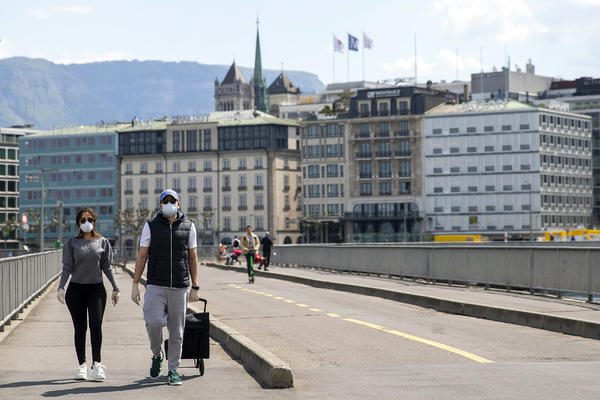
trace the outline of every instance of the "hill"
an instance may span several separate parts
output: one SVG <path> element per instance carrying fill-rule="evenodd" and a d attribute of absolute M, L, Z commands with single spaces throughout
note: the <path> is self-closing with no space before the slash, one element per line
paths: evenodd
<path fill-rule="evenodd" d="M 202 114 L 214 111 L 214 78 L 222 80 L 230 65 L 208 65 L 195 62 L 131 61 L 115 61 L 80 64 L 56 64 L 46 60 L 16 57 L 0 60 L 0 126 L 33 124 L 39 129 L 81 124 L 92 124 L 102 121 L 129 121 L 135 116 L 139 119 L 159 118 L 165 116 Z M 305 93 L 321 92 L 324 86 L 316 74 L 299 71 L 285 71 L 290 80 Z M 276 70 L 263 70 L 268 86 L 280 72 Z M 253 72 L 250 68 L 239 67 L 249 82 Z"/>

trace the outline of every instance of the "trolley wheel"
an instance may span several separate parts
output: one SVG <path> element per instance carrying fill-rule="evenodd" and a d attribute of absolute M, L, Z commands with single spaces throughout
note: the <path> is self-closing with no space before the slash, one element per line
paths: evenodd
<path fill-rule="evenodd" d="M 205 368 L 204 367 L 204 362 L 202 358 L 199 358 L 195 359 L 195 367 L 198 368 L 201 377 L 202 376 L 204 375 Z"/>

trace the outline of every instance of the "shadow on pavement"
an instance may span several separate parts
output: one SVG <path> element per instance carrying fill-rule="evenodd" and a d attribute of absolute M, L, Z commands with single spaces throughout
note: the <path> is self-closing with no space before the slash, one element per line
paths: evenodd
<path fill-rule="evenodd" d="M 125 385 L 106 385 L 106 382 L 96 382 L 91 380 L 83 381 L 77 381 L 73 379 L 63 379 L 39 381 L 30 381 L 14 382 L 7 384 L 0 385 L 0 389 L 34 386 L 44 386 L 72 384 L 79 382 L 80 386 L 74 388 L 72 387 L 67 389 L 47 391 L 41 394 L 44 397 L 58 397 L 68 395 L 93 393 L 118 392 L 132 390 L 144 389 L 152 387 L 167 385 L 166 375 L 162 379 L 154 380 L 148 377 Z M 181 380 L 185 381 L 200 377 L 197 375 L 183 375 Z"/>

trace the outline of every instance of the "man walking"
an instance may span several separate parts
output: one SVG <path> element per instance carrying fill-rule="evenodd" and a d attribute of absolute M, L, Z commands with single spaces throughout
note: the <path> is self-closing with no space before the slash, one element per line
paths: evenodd
<path fill-rule="evenodd" d="M 247 263 L 247 270 L 249 281 L 249 283 L 254 283 L 254 258 L 260 246 L 260 244 L 258 236 L 252 232 L 252 226 L 248 225 L 246 228 L 246 233 L 242 237 L 241 244 L 242 250 L 245 255 Z"/>
<path fill-rule="evenodd" d="M 148 260 L 147 283 L 143 308 L 144 318 L 153 356 L 149 376 L 154 379 L 159 378 L 164 354 L 162 350 L 163 336 L 163 327 L 167 326 L 169 335 L 168 358 L 168 384 L 180 386 L 182 382 L 177 370 L 181 358 L 187 301 L 198 301 L 199 297 L 196 227 L 179 211 L 180 205 L 179 196 L 174 190 L 168 189 L 161 193 L 159 203 L 160 211 L 154 219 L 146 223 L 142 231 L 139 254 L 137 258 L 132 288 L 132 301 L 139 305 L 140 301 L 139 282 Z M 188 296 L 187 290 L 191 279 L 191 289 Z"/>
<path fill-rule="evenodd" d="M 269 266 L 270 260 L 271 252 L 274 251 L 274 245 L 272 239 L 270 238 L 270 234 L 267 230 L 264 237 L 261 241 L 261 246 L 262 244 L 264 262 L 263 263 L 265 272 L 266 271 L 267 271 Z"/>

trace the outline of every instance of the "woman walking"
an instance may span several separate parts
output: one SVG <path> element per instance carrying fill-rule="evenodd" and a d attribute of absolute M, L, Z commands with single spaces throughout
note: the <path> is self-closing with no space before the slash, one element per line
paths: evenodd
<path fill-rule="evenodd" d="M 62 303 L 66 303 L 72 318 L 74 327 L 74 342 L 79 365 L 75 379 L 80 380 L 87 380 L 87 367 L 85 349 L 88 320 L 89 314 L 89 323 L 93 362 L 91 370 L 91 379 L 98 381 L 104 381 L 106 377 L 105 372 L 105 366 L 101 363 L 102 323 L 107 298 L 107 294 L 103 283 L 102 272 L 106 275 L 113 288 L 111 299 L 115 307 L 119 298 L 119 288 L 111 268 L 112 252 L 110 242 L 95 230 L 97 215 L 94 209 L 85 207 L 79 210 L 76 217 L 76 223 L 79 228 L 79 235 L 67 241 L 63 249 L 63 269 L 57 294 L 58 300 Z M 64 287 L 70 275 L 71 279 L 65 294 Z"/>

